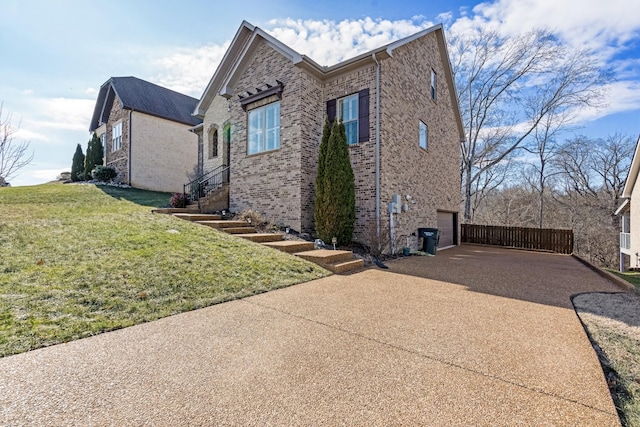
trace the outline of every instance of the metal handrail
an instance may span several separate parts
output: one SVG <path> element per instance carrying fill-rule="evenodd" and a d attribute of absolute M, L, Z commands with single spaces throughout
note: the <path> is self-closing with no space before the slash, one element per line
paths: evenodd
<path fill-rule="evenodd" d="M 198 200 L 218 188 L 224 184 L 229 182 L 229 175 L 230 167 L 226 165 L 222 165 L 206 173 L 191 181 L 183 186 L 183 195 L 188 196 L 191 201 Z"/>

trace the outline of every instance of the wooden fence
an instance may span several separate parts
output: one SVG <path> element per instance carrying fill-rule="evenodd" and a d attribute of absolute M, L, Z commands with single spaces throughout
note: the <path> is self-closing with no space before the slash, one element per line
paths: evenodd
<path fill-rule="evenodd" d="M 574 242 L 573 230 L 563 229 L 546 229 L 515 227 L 494 226 L 470 224 L 461 224 L 461 241 L 464 243 L 470 243 L 538 250 L 546 250 L 564 254 L 572 254 Z"/>

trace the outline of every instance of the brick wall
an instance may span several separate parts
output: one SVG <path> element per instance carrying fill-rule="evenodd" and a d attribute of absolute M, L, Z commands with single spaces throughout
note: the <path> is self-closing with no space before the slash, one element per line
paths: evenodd
<path fill-rule="evenodd" d="M 293 64 L 286 58 L 261 41 L 252 57 L 241 72 L 234 86 L 234 92 L 231 98 L 231 121 L 233 125 L 231 136 L 231 163 L 230 210 L 238 212 L 251 208 L 259 211 L 278 224 L 287 225 L 297 230 L 309 231 L 310 224 L 303 223 L 300 212 L 301 200 L 301 163 L 300 82 Z M 246 95 L 246 91 L 256 93 L 256 87 L 265 88 L 265 83 L 276 85 L 276 79 L 285 84 L 280 103 L 280 148 L 276 150 L 247 156 L 247 114 L 240 105 L 239 95 Z M 248 110 L 255 106 L 248 105 Z"/>
<path fill-rule="evenodd" d="M 256 209 L 278 224 L 288 225 L 297 230 L 313 232 L 313 216 L 318 152 L 326 111 L 326 102 L 369 89 L 369 140 L 351 145 L 349 150 L 356 183 L 356 223 L 354 240 L 370 243 L 371 233 L 375 233 L 375 127 L 376 103 L 375 64 L 371 63 L 333 78 L 322 81 L 293 64 L 264 41 L 259 41 L 232 83 L 234 92 L 230 100 L 231 112 L 226 112 L 227 100 L 218 96 L 205 115 L 205 136 L 210 125 L 228 121 L 232 124 L 230 210 Z M 409 210 L 396 216 L 398 236 L 415 234 L 417 227 L 437 226 L 437 210 L 457 212 L 459 199 L 459 150 L 456 120 L 448 91 L 435 34 L 430 34 L 394 50 L 393 57 L 381 60 L 381 228 L 388 233 L 388 217 L 387 204 L 394 194 L 401 194 Z M 285 84 L 280 103 L 280 148 L 274 151 L 247 156 L 247 114 L 241 107 L 239 97 L 267 83 L 274 85 L 276 79 Z M 429 128 L 428 150 L 418 146 L 418 124 L 421 119 Z M 438 73 L 437 101 L 430 98 L 430 73 L 432 68 Z M 249 111 L 274 100 L 267 99 L 248 106 Z M 418 236 L 411 236 L 411 247 L 418 248 Z M 407 194 L 411 195 L 412 201 L 404 199 Z M 211 162 L 204 170 L 214 167 Z"/>
<path fill-rule="evenodd" d="M 419 227 L 437 227 L 437 210 L 457 212 L 459 208 L 459 140 L 453 108 L 444 76 L 444 69 L 438 49 L 436 35 L 431 33 L 394 50 L 393 57 L 381 61 L 381 215 L 385 221 L 384 228 L 388 228 L 388 213 L 387 204 L 394 194 L 401 194 L 403 203 L 407 203 L 408 211 L 396 215 L 397 236 L 409 236 L 411 247 L 417 248 L 419 244 L 417 236 L 412 236 Z M 428 125 L 428 146 L 426 151 L 419 146 L 419 120 Z M 430 93 L 430 82 L 431 68 L 437 73 L 436 101 L 432 100 Z M 406 240 L 401 238 L 400 245 L 406 245 Z M 406 201 L 406 195 L 411 195 L 411 201 Z"/>
<path fill-rule="evenodd" d="M 364 242 L 369 239 L 371 230 L 371 222 L 375 223 L 375 99 L 376 95 L 375 74 L 375 65 L 371 64 L 359 69 L 332 79 L 327 80 L 324 85 L 324 103 L 319 107 L 326 117 L 326 101 L 339 98 L 358 93 L 362 89 L 369 88 L 369 140 L 350 145 L 349 150 L 350 158 L 354 174 L 356 193 L 356 222 L 354 232 L 354 241 Z"/>

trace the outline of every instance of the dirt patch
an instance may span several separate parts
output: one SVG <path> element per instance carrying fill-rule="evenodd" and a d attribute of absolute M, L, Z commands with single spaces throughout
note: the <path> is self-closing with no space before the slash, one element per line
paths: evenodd
<path fill-rule="evenodd" d="M 577 312 L 587 331 L 601 362 L 615 404 L 624 426 L 640 426 L 640 295 L 636 293 L 589 293 L 578 295 L 572 299 Z"/>

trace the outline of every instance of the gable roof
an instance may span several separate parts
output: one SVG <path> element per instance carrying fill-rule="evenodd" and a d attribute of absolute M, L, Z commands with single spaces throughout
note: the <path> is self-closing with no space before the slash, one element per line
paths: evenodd
<path fill-rule="evenodd" d="M 95 106 L 89 129 L 91 133 L 107 120 L 116 95 L 120 101 L 123 109 L 136 111 L 169 120 L 193 126 L 199 124 L 201 120 L 191 115 L 198 101 L 197 99 L 137 78 L 129 76 L 130 77 L 112 77 L 101 86 Z"/>
<path fill-rule="evenodd" d="M 457 96 L 443 28 L 441 24 L 436 25 L 409 36 L 331 66 L 322 66 L 305 55 L 299 53 L 258 27 L 243 21 L 222 60 L 204 92 L 193 113 L 196 117 L 203 117 L 206 110 L 217 94 L 228 98 L 232 95 L 232 86 L 236 77 L 236 72 L 243 69 L 244 63 L 250 59 L 260 40 L 264 41 L 271 47 L 287 58 L 294 64 L 306 70 L 319 79 L 324 80 L 346 71 L 360 67 L 367 63 L 386 58 L 392 57 L 394 50 L 428 34 L 434 33 L 437 39 L 442 62 L 445 70 L 445 79 L 447 83 L 455 114 L 460 141 L 465 141 L 464 127 L 461 118 Z"/>
<path fill-rule="evenodd" d="M 629 172 L 626 180 L 622 195 L 623 198 L 630 198 L 637 179 L 640 171 L 640 137 L 639 135 L 637 142 Z"/>

